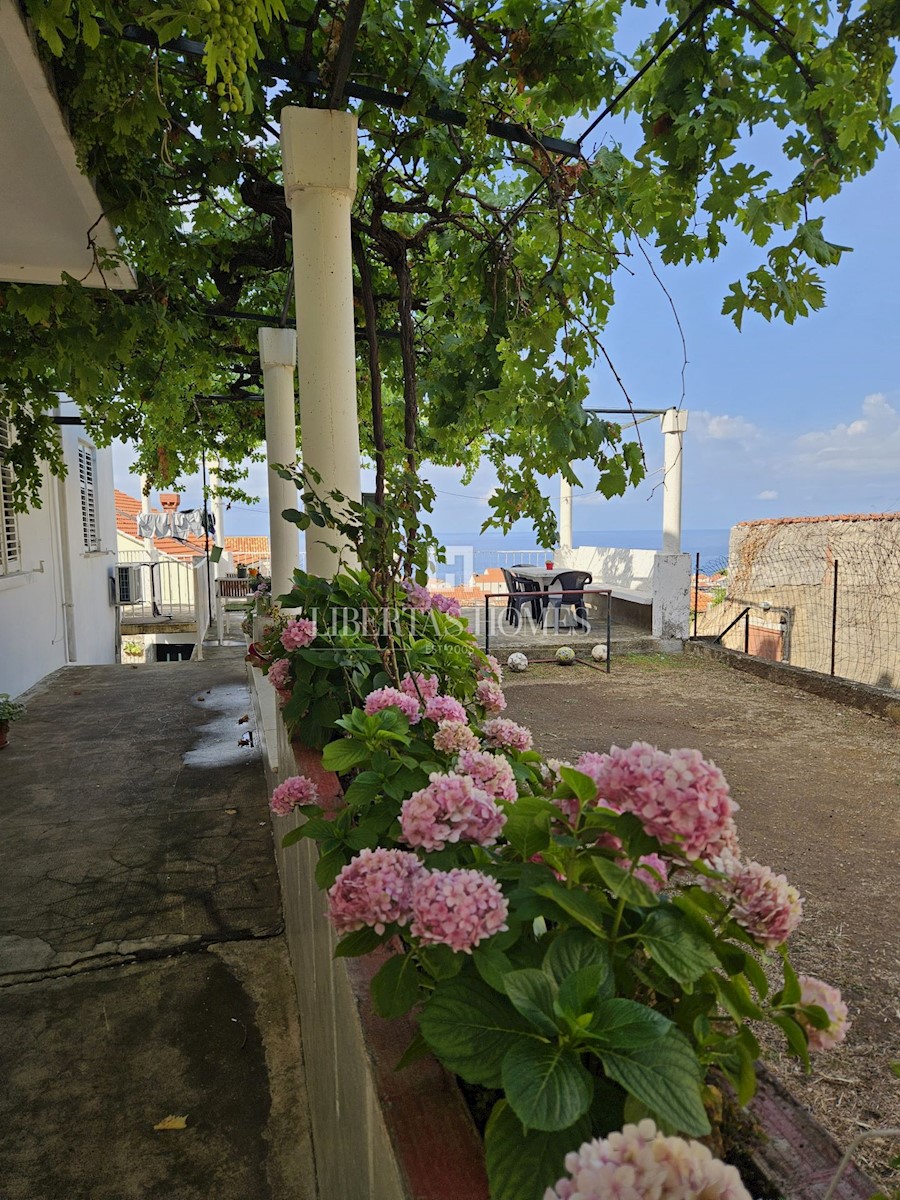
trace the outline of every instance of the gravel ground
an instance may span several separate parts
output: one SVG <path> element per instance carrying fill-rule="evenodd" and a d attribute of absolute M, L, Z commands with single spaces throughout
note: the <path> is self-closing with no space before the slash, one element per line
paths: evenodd
<path fill-rule="evenodd" d="M 763 1044 L 768 1063 L 844 1147 L 868 1129 L 900 1126 L 900 1081 L 890 1069 L 900 1058 L 900 914 L 897 897 L 900 862 L 900 729 L 892 723 L 802 691 L 755 678 L 716 662 L 688 656 L 637 655 L 617 660 L 609 676 L 586 666 L 535 665 L 523 676 L 506 675 L 507 715 L 533 729 L 537 747 L 549 756 L 571 760 L 584 751 L 645 740 L 664 748 L 697 747 L 723 770 L 739 805 L 738 823 L 744 854 L 784 872 L 804 897 L 804 923 L 791 939 L 792 960 L 799 972 L 816 975 L 840 987 L 854 1022 L 844 1045 L 814 1059 L 811 1076 L 781 1052 L 781 1043 L 766 1031 Z M 900 1189 L 900 1174 L 890 1164 L 900 1153 L 900 1139 L 865 1141 L 854 1157 L 861 1167 L 885 1190 Z"/>

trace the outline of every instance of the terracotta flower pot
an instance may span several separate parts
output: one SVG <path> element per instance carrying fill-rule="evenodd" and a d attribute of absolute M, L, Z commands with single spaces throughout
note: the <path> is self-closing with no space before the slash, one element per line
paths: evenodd
<path fill-rule="evenodd" d="M 255 642 L 249 645 L 244 659 L 252 665 L 261 669 L 270 664 L 272 660 L 270 656 L 266 655 Z"/>

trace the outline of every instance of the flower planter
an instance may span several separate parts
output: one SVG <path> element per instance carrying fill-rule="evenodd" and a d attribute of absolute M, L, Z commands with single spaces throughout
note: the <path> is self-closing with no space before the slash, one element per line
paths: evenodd
<path fill-rule="evenodd" d="M 279 839 L 302 819 L 294 814 L 276 821 L 276 844 L 283 889 L 286 931 L 297 983 L 320 1195 L 358 1200 L 489 1200 L 482 1144 L 456 1082 L 430 1055 L 399 1071 L 394 1068 L 417 1032 L 411 1017 L 387 1021 L 376 1015 L 370 997 L 369 983 L 390 952 L 387 947 L 363 958 L 332 958 L 336 939 L 327 917 L 325 896 L 315 883 L 316 844 L 306 840 L 282 850 Z M 759 1091 L 749 1107 L 751 1122 L 761 1131 L 757 1146 L 749 1147 L 747 1157 L 758 1177 L 749 1190 L 785 1200 L 821 1200 L 842 1156 L 838 1147 L 811 1115 L 763 1068 L 760 1072 Z M 320 752 L 289 744 L 280 722 L 280 762 L 296 764 L 280 774 L 302 773 L 316 782 L 324 808 L 332 810 L 341 803 L 338 777 L 322 769 Z M 875 1191 L 874 1185 L 851 1163 L 835 1192 L 835 1200 L 864 1200 Z"/>

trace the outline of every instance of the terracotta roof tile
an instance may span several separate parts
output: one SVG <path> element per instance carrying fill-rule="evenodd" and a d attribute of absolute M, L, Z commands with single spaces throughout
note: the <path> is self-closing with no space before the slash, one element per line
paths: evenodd
<path fill-rule="evenodd" d="M 785 525 L 792 524 L 840 522 L 889 521 L 900 520 L 900 511 L 891 513 L 851 514 L 773 518 L 768 518 L 751 521 L 740 522 L 737 527 Z"/>
<path fill-rule="evenodd" d="M 225 550 L 249 553 L 257 553 L 267 556 L 269 555 L 269 536 L 253 535 L 255 536 L 225 536 Z"/>

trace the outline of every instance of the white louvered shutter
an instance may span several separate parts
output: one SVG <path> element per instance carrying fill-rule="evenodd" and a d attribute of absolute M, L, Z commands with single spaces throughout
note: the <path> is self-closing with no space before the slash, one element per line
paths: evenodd
<path fill-rule="evenodd" d="M 0 540 L 0 574 L 8 574 L 20 570 L 20 546 L 17 519 L 13 506 L 13 474 L 12 467 L 6 463 L 3 456 L 12 444 L 12 432 L 8 421 L 0 418 L 0 518 L 2 525 Z"/>
<path fill-rule="evenodd" d="M 87 445 L 78 445 L 78 460 L 84 547 L 88 551 L 99 550 L 99 535 L 97 521 L 97 509 L 95 485 L 96 469 L 95 450 Z"/>

